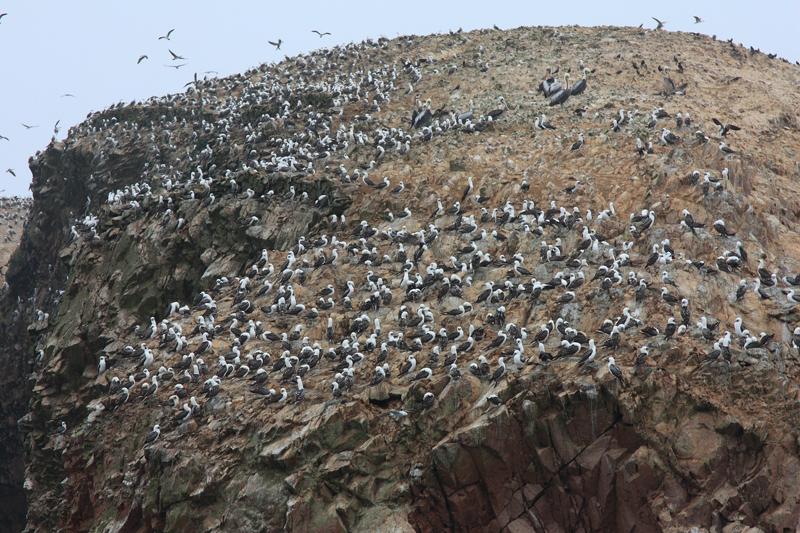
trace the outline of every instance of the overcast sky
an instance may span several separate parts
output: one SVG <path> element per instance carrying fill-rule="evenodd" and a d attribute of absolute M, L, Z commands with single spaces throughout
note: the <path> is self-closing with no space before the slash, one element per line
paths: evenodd
<path fill-rule="evenodd" d="M 276 2 L 256 0 L 142 0 L 134 1 L 80 0 L 73 2 L 36 0 L 0 1 L 0 13 L 9 13 L 0 20 L 0 133 L 11 140 L 0 140 L 0 191 L 0 195 L 27 195 L 31 176 L 26 164 L 29 156 L 49 142 L 56 120 L 61 120 L 61 137 L 90 111 L 103 109 L 110 104 L 180 91 L 196 72 L 217 71 L 220 77 L 320 47 L 377 37 L 442 32 L 461 27 L 466 30 L 496 26 L 503 28 L 539 25 L 585 25 L 654 26 L 651 15 L 666 21 L 668 30 L 699 31 L 776 53 L 792 61 L 800 59 L 798 28 L 800 0 L 638 2 L 597 0 L 537 1 L 432 1 L 406 0 L 399 2 L 310 0 Z M 284 41 L 281 51 L 274 50 L 266 41 L 280 39 Z M 186 61 L 172 62 L 168 49 L 186 57 Z M 330 31 L 333 35 L 320 39 L 310 30 Z M 175 27 L 170 41 L 157 39 Z M 704 18 L 703 24 L 693 25 L 692 14 Z M 144 53 L 150 57 L 137 66 L 137 59 Z M 177 70 L 164 65 L 187 63 Z M 16 178 L 5 172 L 8 167 L 16 171 Z M 38 127 L 27 130 L 21 123 Z"/>

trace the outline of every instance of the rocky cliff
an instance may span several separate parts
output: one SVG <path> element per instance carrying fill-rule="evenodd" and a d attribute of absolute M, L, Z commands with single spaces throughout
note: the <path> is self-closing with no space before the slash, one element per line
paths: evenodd
<path fill-rule="evenodd" d="M 798 316 L 793 288 L 799 284 L 799 68 L 754 50 L 698 35 L 629 29 L 568 27 L 489 31 L 371 41 L 296 57 L 225 79 L 195 80 L 186 93 L 118 105 L 92 116 L 31 159 L 33 205 L 0 302 L 1 528 L 12 531 L 688 531 L 793 531 L 800 527 Z"/>

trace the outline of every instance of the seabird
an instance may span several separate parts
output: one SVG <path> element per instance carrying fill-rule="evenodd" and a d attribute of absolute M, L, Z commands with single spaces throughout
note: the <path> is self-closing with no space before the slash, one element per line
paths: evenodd
<path fill-rule="evenodd" d="M 168 49 L 168 51 L 172 57 L 172 59 L 173 61 L 178 60 L 185 60 L 185 57 L 183 57 L 175 53 L 170 49 Z"/>
<path fill-rule="evenodd" d="M 666 21 L 662 21 L 654 17 L 651 17 L 653 20 L 657 22 L 657 27 L 654 29 L 659 30 L 661 30 L 664 26 L 666 23 Z"/>
<path fill-rule="evenodd" d="M 724 137 L 729 131 L 739 131 L 741 127 L 739 127 L 734 124 L 727 124 L 723 123 L 716 118 L 712 118 L 712 120 L 719 128 L 719 135 Z"/>
<path fill-rule="evenodd" d="M 281 40 L 283 39 L 279 39 L 277 42 L 269 41 L 268 42 L 268 43 L 276 48 L 276 50 L 280 50 L 281 45 L 283 41 Z"/>
<path fill-rule="evenodd" d="M 423 395 L 422 402 L 422 408 L 425 409 L 429 408 L 434 404 L 435 398 L 434 394 L 431 392 L 427 392 Z"/>
<path fill-rule="evenodd" d="M 584 137 L 583 132 L 579 133 L 578 140 L 572 144 L 571 149 L 571 151 L 575 151 L 582 147 L 584 143 Z"/>
<path fill-rule="evenodd" d="M 143 60 L 148 59 L 149 59 L 149 56 L 145 54 L 144 54 L 140 56 L 137 61 L 137 64 L 140 64 Z"/>
<path fill-rule="evenodd" d="M 487 402 L 494 406 L 497 406 L 502 405 L 502 401 L 498 395 L 494 394 L 491 394 L 486 398 Z"/>
<path fill-rule="evenodd" d="M 625 384 L 625 380 L 623 374 L 621 370 L 615 363 L 614 357 L 609 357 L 607 366 L 610 373 L 624 386 Z"/>
<path fill-rule="evenodd" d="M 498 359 L 498 368 L 494 372 L 491 378 L 491 382 L 495 385 L 497 384 L 499 380 L 503 377 L 506 371 L 506 366 L 505 361 L 503 356 Z"/>
<path fill-rule="evenodd" d="M 701 23 L 704 21 L 698 16 L 693 16 L 695 25 L 696 24 Z"/>
<path fill-rule="evenodd" d="M 157 424 L 153 426 L 152 431 L 148 433 L 145 439 L 145 445 L 154 443 L 159 438 L 161 431 L 160 426 Z"/>
<path fill-rule="evenodd" d="M 158 40 L 171 40 L 170 38 L 172 33 L 176 30 L 173 28 L 174 29 L 170 29 L 165 35 L 161 36 L 158 37 Z"/>
<path fill-rule="evenodd" d="M 311 32 L 316 34 L 321 38 L 327 35 L 331 35 L 331 33 L 329 32 L 321 32 L 317 30 L 310 30 L 313 31 Z"/>
<path fill-rule="evenodd" d="M 714 229 L 721 235 L 724 237 L 728 237 L 735 236 L 737 232 L 732 232 L 727 230 L 725 223 L 723 219 L 717 219 L 713 224 Z"/>

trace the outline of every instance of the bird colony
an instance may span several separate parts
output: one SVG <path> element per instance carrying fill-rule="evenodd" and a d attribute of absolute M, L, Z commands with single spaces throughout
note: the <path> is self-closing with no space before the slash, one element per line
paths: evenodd
<path fill-rule="evenodd" d="M 475 409 L 499 409 L 508 381 L 555 370 L 627 395 L 654 372 L 669 372 L 668 364 L 690 369 L 690 376 L 741 372 L 761 362 L 793 359 L 800 348 L 800 332 L 793 309 L 800 300 L 800 278 L 790 259 L 769 258 L 755 237 L 721 215 L 724 205 L 744 202 L 742 162 L 749 157 L 736 144 L 749 133 L 734 117 L 711 116 L 691 105 L 692 95 L 704 90 L 678 80 L 689 66 L 676 56 L 657 68 L 645 58 L 610 57 L 595 65 L 574 54 L 533 74 L 526 92 L 504 93 L 505 75 L 498 58 L 476 44 L 464 58 L 418 53 L 414 37 L 335 47 L 223 79 L 195 79 L 186 93 L 112 108 L 89 116 L 63 143 L 90 145 L 99 159 L 136 145 L 148 162 L 141 181 L 108 192 L 106 205 L 88 207 L 70 228 L 74 253 L 110 246 L 111 215 L 152 221 L 166 232 L 186 232 L 185 206 L 213 211 L 223 202 L 257 202 L 260 212 L 306 210 L 317 214 L 307 232 L 285 249 L 259 249 L 239 272 L 217 278 L 190 300 L 172 302 L 159 314 L 119 328 L 123 349 L 97 358 L 98 378 L 107 388 L 91 406 L 95 418 L 114 420 L 142 403 L 158 422 L 140 441 L 148 448 L 173 438 L 192 419 L 201 429 L 230 398 L 244 396 L 263 420 L 311 402 L 371 402 L 399 424 L 437 408 L 439 385 L 470 379 L 482 392 Z M 542 175 L 531 160 L 527 169 L 497 156 L 510 129 L 524 132 L 524 147 L 569 175 Z M 608 97 L 602 80 L 616 70 L 646 83 L 649 90 Z M 592 193 L 600 183 L 628 183 L 639 196 L 618 201 Z M 484 156 L 468 159 L 466 165 L 414 166 L 449 151 Z M 633 174 L 646 175 L 669 158 L 673 171 L 647 190 Z M 613 153 L 596 177 L 582 170 L 602 149 Z M 243 233 L 260 224 L 259 215 L 230 220 L 229 231 Z M 772 320 L 752 327 L 743 316 L 767 307 Z M 710 302 L 698 287 L 712 286 L 727 299 Z M 439 37 L 467 47 L 472 35 L 455 33 Z M 570 45 L 570 32 L 553 30 L 548 40 Z M 288 185 L 267 187 L 284 176 Z M 57 426 L 68 437 L 73 427 Z"/>

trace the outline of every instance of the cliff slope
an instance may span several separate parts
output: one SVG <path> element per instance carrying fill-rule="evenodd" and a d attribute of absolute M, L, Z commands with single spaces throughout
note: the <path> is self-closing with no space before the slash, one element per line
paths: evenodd
<path fill-rule="evenodd" d="M 611 28 L 564 27 L 487 31 L 373 41 L 315 52 L 224 79 L 196 80 L 186 93 L 119 105 L 94 115 L 32 159 L 34 204 L 20 246 L 10 263 L 0 312 L 2 437 L 0 472 L 6 528 L 33 531 L 645 531 L 792 531 L 800 527 L 798 432 L 798 314 L 789 291 L 799 283 L 799 68 L 740 46 L 698 35 Z M 556 82 L 569 89 L 567 101 L 551 106 L 545 94 Z"/>

